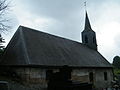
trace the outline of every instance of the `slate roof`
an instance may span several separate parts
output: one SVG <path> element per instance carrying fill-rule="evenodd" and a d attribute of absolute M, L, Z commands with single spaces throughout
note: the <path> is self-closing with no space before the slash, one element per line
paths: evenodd
<path fill-rule="evenodd" d="M 98 51 L 94 50 L 91 49 L 79 42 L 74 41 L 60 37 L 46 33 L 32 29 L 23 26 L 19 26 L 19 28 L 18 29 L 9 43 L 6 48 L 3 56 L 3 60 L 1 62 L 2 65 L 24 65 L 26 66 L 31 65 L 36 66 L 34 65 L 43 66 L 59 66 L 68 65 L 74 67 L 112 67 L 111 65 Z"/>

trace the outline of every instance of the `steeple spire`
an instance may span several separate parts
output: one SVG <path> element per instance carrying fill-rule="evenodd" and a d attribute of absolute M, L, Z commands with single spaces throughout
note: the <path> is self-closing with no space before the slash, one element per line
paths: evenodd
<path fill-rule="evenodd" d="M 87 12 L 86 10 L 85 24 L 84 31 L 83 29 L 82 36 L 82 43 L 92 49 L 97 50 L 97 46 L 96 33 L 92 30 L 88 16 Z"/>
<path fill-rule="evenodd" d="M 86 12 L 85 25 L 84 30 L 92 30 L 88 16 L 87 11 Z"/>

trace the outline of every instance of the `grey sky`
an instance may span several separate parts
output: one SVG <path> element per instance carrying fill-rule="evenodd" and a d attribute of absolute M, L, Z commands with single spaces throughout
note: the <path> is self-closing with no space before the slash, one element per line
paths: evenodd
<path fill-rule="evenodd" d="M 77 41 L 81 42 L 81 31 L 83 30 L 84 26 L 84 20 L 85 16 L 84 3 L 85 0 L 13 0 L 12 3 L 14 5 L 12 9 L 13 9 L 13 15 L 16 19 L 14 29 L 13 27 L 13 32 L 16 30 L 19 25 L 23 25 L 32 28 L 42 31 L 46 32 L 63 37 Z M 97 36 L 98 47 L 101 54 L 107 58 L 110 62 L 112 62 L 112 58 L 116 55 L 120 55 L 120 40 L 117 38 L 120 38 L 120 0 L 86 0 L 87 2 L 87 7 L 88 15 L 90 19 L 91 25 L 93 30 L 96 32 Z M 10 36 L 5 39 L 8 41 L 9 41 L 11 36 L 14 34 L 10 33 Z"/>

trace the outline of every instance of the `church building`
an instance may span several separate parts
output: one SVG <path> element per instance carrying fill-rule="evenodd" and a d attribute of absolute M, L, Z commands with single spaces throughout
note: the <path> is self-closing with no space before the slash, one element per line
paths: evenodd
<path fill-rule="evenodd" d="M 84 29 L 81 34 L 82 34 L 82 43 L 53 35 L 36 30 L 27 27 L 21 26 L 19 26 L 19 27 L 10 41 L 5 50 L 3 56 L 3 58 L 0 63 L 0 66 L 6 68 L 5 70 L 4 68 L 4 72 L 6 71 L 7 74 L 11 74 L 11 76 L 18 78 L 22 81 L 22 80 L 30 83 L 40 83 L 41 89 L 42 90 L 42 89 L 47 87 L 47 79 L 49 76 L 50 71 L 54 72 L 58 72 L 60 68 L 66 65 L 70 67 L 72 70 L 71 75 L 71 79 L 76 81 L 83 82 L 93 83 L 94 87 L 99 90 L 109 88 L 111 87 L 111 82 L 113 79 L 113 75 L 112 66 L 97 50 L 97 46 L 96 33 L 92 30 L 88 16 L 87 11 L 86 13 L 85 21 L 85 25 Z"/>

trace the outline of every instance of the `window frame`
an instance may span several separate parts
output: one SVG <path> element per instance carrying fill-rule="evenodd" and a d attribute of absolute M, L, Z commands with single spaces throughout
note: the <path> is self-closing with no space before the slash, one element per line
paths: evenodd
<path fill-rule="evenodd" d="M 108 80 L 108 76 L 107 72 L 104 72 L 104 80 L 107 81 Z"/>

